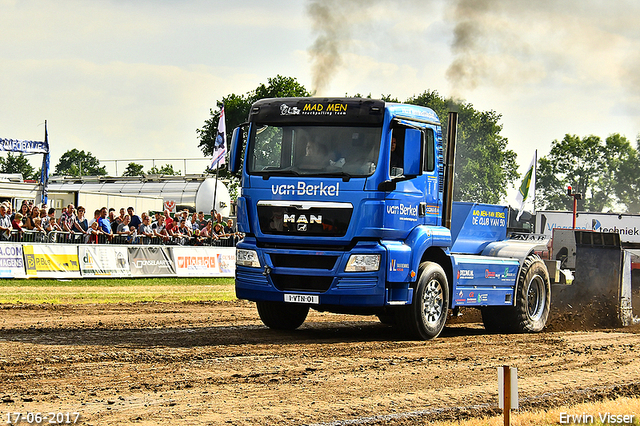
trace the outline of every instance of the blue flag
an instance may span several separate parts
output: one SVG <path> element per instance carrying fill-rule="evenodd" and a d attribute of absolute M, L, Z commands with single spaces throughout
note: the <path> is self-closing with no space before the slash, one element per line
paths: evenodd
<path fill-rule="evenodd" d="M 46 152 L 43 157 L 41 172 L 40 182 L 42 185 L 42 192 L 41 203 L 47 204 L 48 200 L 48 189 L 47 189 L 49 173 L 50 161 L 49 147 L 48 140 L 47 124 L 45 120 L 45 133 L 44 144 L 46 148 Z"/>

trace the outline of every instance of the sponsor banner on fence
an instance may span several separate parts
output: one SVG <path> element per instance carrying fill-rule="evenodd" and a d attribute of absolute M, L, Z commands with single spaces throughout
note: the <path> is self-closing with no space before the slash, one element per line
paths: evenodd
<path fill-rule="evenodd" d="M 117 246 L 106 246 L 92 245 L 82 246 L 78 247 L 81 275 L 87 277 L 126 277 L 131 276 L 131 271 L 129 266 L 128 251 L 127 247 Z"/>
<path fill-rule="evenodd" d="M 175 268 L 172 254 L 170 248 L 149 246 L 141 247 L 128 247 L 129 257 L 129 262 L 131 274 L 135 276 L 166 276 L 175 275 Z"/>
<path fill-rule="evenodd" d="M 235 248 L 209 247 L 174 247 L 173 252 L 177 276 L 222 277 L 234 277 L 235 269 Z"/>
<path fill-rule="evenodd" d="M 0 278 L 25 278 L 26 276 L 24 265 L 23 249 L 21 244 L 2 244 L 0 247 Z"/>
<path fill-rule="evenodd" d="M 80 278 L 80 272 L 77 246 L 53 245 L 32 245 L 24 244 L 23 247 L 26 266 L 26 273 L 28 277 L 49 278 Z"/>

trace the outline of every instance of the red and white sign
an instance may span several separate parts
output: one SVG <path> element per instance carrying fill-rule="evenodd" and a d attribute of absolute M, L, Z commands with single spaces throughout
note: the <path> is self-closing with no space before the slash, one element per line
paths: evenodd
<path fill-rule="evenodd" d="M 170 201 L 164 201 L 164 210 L 169 210 L 170 213 L 175 213 L 176 206 L 176 202 L 172 200 L 168 200 Z"/>
<path fill-rule="evenodd" d="M 233 277 L 235 274 L 235 248 L 199 247 L 174 247 L 173 252 L 175 268 L 177 276 L 197 276 L 202 277 L 206 276 L 217 277 Z"/>

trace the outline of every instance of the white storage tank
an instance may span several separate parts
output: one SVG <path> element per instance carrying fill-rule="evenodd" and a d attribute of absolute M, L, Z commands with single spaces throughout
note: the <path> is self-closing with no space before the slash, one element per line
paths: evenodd
<path fill-rule="evenodd" d="M 118 194 L 134 196 L 154 196 L 163 198 L 164 207 L 172 211 L 186 209 L 197 212 L 202 211 L 208 215 L 213 208 L 224 217 L 229 217 L 231 213 L 231 200 L 229 192 L 222 180 L 217 180 L 217 188 L 215 178 L 195 175 L 191 176 L 147 176 L 143 178 L 113 177 L 85 177 L 81 178 L 65 177 L 54 177 L 50 179 L 48 189 L 50 193 L 88 193 L 110 195 Z M 129 206 L 112 206 L 106 205 L 117 209 Z M 88 206 L 92 208 L 98 208 L 102 206 Z"/>

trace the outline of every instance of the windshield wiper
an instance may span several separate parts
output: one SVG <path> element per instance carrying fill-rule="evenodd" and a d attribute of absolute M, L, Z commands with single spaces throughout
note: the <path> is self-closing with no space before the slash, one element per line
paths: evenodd
<path fill-rule="evenodd" d="M 272 176 L 300 176 L 304 175 L 299 172 L 299 171 L 292 168 L 285 169 L 281 169 L 267 170 L 258 171 L 254 172 L 254 173 L 262 176 L 264 180 L 268 180 Z"/>
<path fill-rule="evenodd" d="M 330 171 L 326 172 L 315 173 L 313 174 L 317 176 L 336 177 L 342 177 L 345 182 L 349 181 L 353 176 L 350 174 L 343 171 Z"/>

